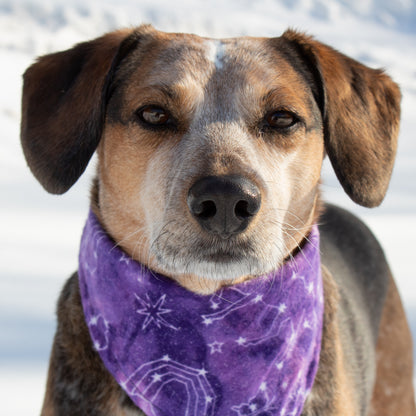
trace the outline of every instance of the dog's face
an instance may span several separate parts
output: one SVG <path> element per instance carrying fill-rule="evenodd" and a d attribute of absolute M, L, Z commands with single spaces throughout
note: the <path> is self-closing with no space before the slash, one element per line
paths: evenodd
<path fill-rule="evenodd" d="M 266 273 L 279 266 L 302 242 L 316 219 L 319 203 L 319 178 L 325 148 L 342 184 L 352 198 L 363 205 L 371 206 L 380 203 L 387 186 L 394 157 L 399 109 L 399 92 L 390 79 L 380 72 L 371 70 L 312 40 L 291 31 L 278 39 L 240 38 L 217 41 L 190 35 L 164 34 L 145 26 L 134 33 L 117 32 L 64 53 L 46 57 L 26 72 L 23 107 L 22 140 L 30 166 L 47 189 L 58 193 L 66 190 L 80 175 L 96 146 L 99 158 L 96 212 L 107 231 L 133 258 L 199 292 L 210 292 L 223 284 Z M 47 144 L 40 123 L 46 116 L 50 124 L 46 136 L 61 135 L 63 139 L 51 138 Z M 56 90 L 54 99 L 39 91 L 43 81 Z M 34 106 L 42 101 L 57 114 L 55 118 Z M 70 123 L 63 114 L 73 108 L 77 118 Z M 46 166 L 46 157 L 59 161 L 53 166 Z M 67 72 L 59 77 L 51 74 L 64 68 Z"/>
<path fill-rule="evenodd" d="M 312 222 L 323 153 L 322 123 L 318 107 L 306 82 L 265 39 L 240 39 L 221 42 L 186 36 L 168 38 L 155 35 L 146 46 L 156 51 L 155 56 L 143 56 L 141 49 L 131 55 L 127 68 L 118 72 L 117 87 L 109 101 L 107 123 L 99 146 L 100 212 L 102 220 L 113 237 L 135 258 L 168 275 L 191 275 L 217 280 L 230 280 L 249 275 L 257 275 L 274 269 L 299 243 Z M 201 212 L 195 213 L 192 203 L 196 198 L 198 207 Z M 252 215 L 245 203 L 255 205 Z M 220 195 L 214 195 L 209 188 L 214 188 Z M 238 188 L 234 197 L 232 187 Z M 222 201 L 221 192 L 228 201 Z"/>

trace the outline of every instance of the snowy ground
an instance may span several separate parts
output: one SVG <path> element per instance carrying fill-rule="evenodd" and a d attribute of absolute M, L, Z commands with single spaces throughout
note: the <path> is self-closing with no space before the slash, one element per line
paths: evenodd
<path fill-rule="evenodd" d="M 88 206 L 88 185 L 92 169 L 66 195 L 59 197 L 46 194 L 29 173 L 20 151 L 19 132 L 21 74 L 37 55 L 69 47 L 76 42 L 94 37 L 116 27 L 151 22 L 160 30 L 190 32 L 217 37 L 243 35 L 279 35 L 288 25 L 304 30 L 371 66 L 384 67 L 403 88 L 403 117 L 398 158 L 388 196 L 380 209 L 368 210 L 354 206 L 342 192 L 327 163 L 324 169 L 325 184 L 323 190 L 327 198 L 351 209 L 367 221 L 381 240 L 396 276 L 414 334 L 416 334 L 416 277 L 412 267 L 413 253 L 413 235 L 416 230 L 416 141 L 412 139 L 416 132 L 416 6 L 415 0 L 379 1 L 270 0 L 212 1 L 129 0 L 57 1 L 0 0 L 0 136 L 2 147 L 0 154 L 0 222 L 2 237 L 0 244 L 0 395 L 2 414 L 13 416 L 39 413 L 44 387 L 48 356 L 54 330 L 54 305 L 63 281 L 76 267 L 78 241 Z"/>

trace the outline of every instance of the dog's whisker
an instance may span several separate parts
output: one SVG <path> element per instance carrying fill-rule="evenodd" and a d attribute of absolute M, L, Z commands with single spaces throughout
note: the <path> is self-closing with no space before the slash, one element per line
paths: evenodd
<path fill-rule="evenodd" d="M 136 229 L 132 232 L 124 237 L 123 239 L 116 241 L 115 240 L 115 244 L 113 248 L 120 247 L 124 244 L 123 243 L 129 240 L 136 235 L 141 234 L 142 234 L 145 229 L 145 227 L 141 227 L 137 229 Z"/>
<path fill-rule="evenodd" d="M 298 252 L 304 259 L 307 262 L 311 269 L 313 269 L 313 265 L 310 262 L 310 261 L 304 253 L 304 252 L 301 246 L 297 242 L 295 238 L 285 231 L 283 230 L 284 233 L 294 241 L 295 241 Z M 309 239 L 308 241 L 310 242 Z M 315 246 L 314 248 L 316 248 Z"/>

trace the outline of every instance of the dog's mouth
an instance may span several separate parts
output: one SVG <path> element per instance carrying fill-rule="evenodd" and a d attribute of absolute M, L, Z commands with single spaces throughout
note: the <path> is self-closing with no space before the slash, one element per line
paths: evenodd
<path fill-rule="evenodd" d="M 223 239 L 219 239 L 218 243 L 210 245 L 206 243 L 200 244 L 199 248 L 194 247 L 196 252 L 199 253 L 199 258 L 204 261 L 207 262 L 226 264 L 232 264 L 236 262 L 241 262 L 246 256 L 255 257 L 256 255 L 251 244 L 246 241 L 238 241 L 238 238 L 230 238 L 224 242 Z"/>
<path fill-rule="evenodd" d="M 206 261 L 210 262 L 227 264 L 230 263 L 241 260 L 242 256 L 237 254 L 233 252 L 233 253 L 222 250 L 218 250 L 218 251 L 211 253 L 205 255 Z"/>
<path fill-rule="evenodd" d="M 154 253 L 160 262 L 164 262 L 166 258 L 175 257 L 176 262 L 180 257 L 184 257 L 188 254 L 201 261 L 220 263 L 231 263 L 240 260 L 250 253 L 254 255 L 252 245 L 248 242 L 239 242 L 237 237 L 232 237 L 224 241 L 224 239 L 212 237 L 206 240 L 195 241 L 197 239 L 190 239 L 189 249 L 183 245 L 174 245 L 170 243 L 176 238 L 172 236 L 164 241 L 162 239 L 153 245 Z"/>
<path fill-rule="evenodd" d="M 221 238 L 212 236 L 208 239 L 196 241 L 190 237 L 187 244 L 172 244 L 176 239 L 171 236 L 159 240 L 153 247 L 153 253 L 160 269 L 168 275 L 194 275 L 208 280 L 227 281 L 238 279 L 244 276 L 257 276 L 265 274 L 272 270 L 282 262 L 283 256 L 279 256 L 279 251 L 271 252 L 266 247 L 262 247 L 253 239 L 243 239 L 238 235 L 225 240 Z M 180 240 L 187 240 L 185 235 Z"/>

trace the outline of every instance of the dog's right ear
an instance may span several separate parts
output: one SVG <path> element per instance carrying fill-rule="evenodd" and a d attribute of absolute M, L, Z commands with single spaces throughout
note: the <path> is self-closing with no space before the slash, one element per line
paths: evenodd
<path fill-rule="evenodd" d="M 64 193 L 74 184 L 84 171 L 99 142 L 103 128 L 108 92 L 112 78 L 120 63 L 138 44 L 140 37 L 138 33 L 131 30 L 122 30 L 107 34 L 97 39 L 77 45 L 69 50 L 44 56 L 25 71 L 22 104 L 21 139 L 22 145 L 27 162 L 34 175 L 48 192 L 58 194 Z"/>
<path fill-rule="evenodd" d="M 383 71 L 370 68 L 303 34 L 289 29 L 284 33 L 282 38 L 290 48 L 293 56 L 300 60 L 299 66 L 303 64 L 303 70 L 308 76 L 308 81 L 322 114 L 325 148 L 339 181 L 351 199 L 362 206 L 373 207 L 381 203 L 387 191 L 395 159 L 400 117 L 400 104 L 401 96 L 399 88 Z"/>

